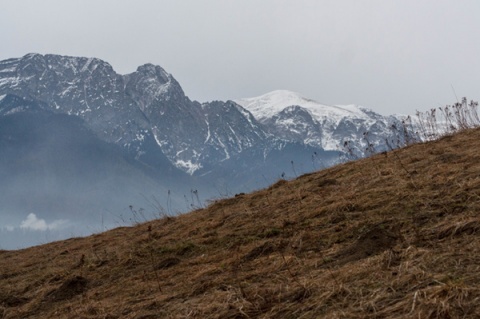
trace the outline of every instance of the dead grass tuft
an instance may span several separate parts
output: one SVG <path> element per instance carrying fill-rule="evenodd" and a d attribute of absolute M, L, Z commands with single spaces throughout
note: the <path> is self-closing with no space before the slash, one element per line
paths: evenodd
<path fill-rule="evenodd" d="M 45 298 L 46 300 L 57 301 L 61 301 L 69 299 L 86 291 L 88 281 L 86 278 L 79 276 L 74 277 L 70 278 L 65 281 L 57 288 L 48 293 Z"/>

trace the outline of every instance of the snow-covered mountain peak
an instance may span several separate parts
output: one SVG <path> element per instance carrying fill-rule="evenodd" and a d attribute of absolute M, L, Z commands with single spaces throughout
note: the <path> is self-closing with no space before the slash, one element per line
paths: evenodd
<path fill-rule="evenodd" d="M 327 105 L 304 97 L 299 93 L 283 90 L 278 90 L 257 97 L 241 99 L 234 101 L 247 110 L 261 123 L 265 126 L 267 132 L 288 141 L 294 141 L 316 147 L 320 147 L 326 150 L 332 150 L 343 151 L 344 142 L 349 141 L 358 146 L 358 156 L 364 156 L 365 140 L 364 133 L 369 132 L 369 142 L 380 144 L 389 133 L 389 119 L 369 109 L 356 105 Z"/>
<path fill-rule="evenodd" d="M 354 105 L 341 106 L 325 105 L 314 100 L 303 97 L 301 94 L 286 90 L 276 90 L 257 97 L 235 100 L 235 102 L 251 112 L 258 121 L 264 121 L 275 116 L 289 106 L 299 106 L 309 112 L 313 118 L 322 123 L 326 118 L 337 122 L 346 117 L 365 118 L 369 118 L 361 109 Z"/>
<path fill-rule="evenodd" d="M 298 93 L 286 90 L 276 90 L 257 97 L 239 99 L 234 101 L 235 102 L 251 112 L 258 120 L 262 120 L 271 117 L 280 112 L 284 109 L 289 106 L 306 104 L 307 99 L 305 99 Z"/>

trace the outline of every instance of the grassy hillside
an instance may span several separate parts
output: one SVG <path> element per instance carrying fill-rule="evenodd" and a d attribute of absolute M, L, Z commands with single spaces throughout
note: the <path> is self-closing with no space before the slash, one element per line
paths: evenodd
<path fill-rule="evenodd" d="M 267 189 L 212 203 L 208 208 L 176 217 L 168 217 L 128 228 L 120 228 L 85 238 L 77 238 L 22 250 L 0 252 L 0 318 L 323 318 L 480 318 L 480 154 L 480 129 L 467 131 L 432 142 L 412 146 L 300 177 L 292 182 L 280 181 Z"/>

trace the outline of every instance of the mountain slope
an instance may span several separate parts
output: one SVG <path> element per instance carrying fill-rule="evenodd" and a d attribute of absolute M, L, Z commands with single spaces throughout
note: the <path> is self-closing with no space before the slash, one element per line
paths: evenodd
<path fill-rule="evenodd" d="M 180 318 L 418 318 L 478 318 L 480 314 L 478 238 L 480 226 L 478 214 L 480 189 L 478 153 L 480 130 L 476 129 L 445 137 L 438 141 L 416 145 L 302 176 L 292 181 L 280 181 L 264 190 L 212 203 L 209 207 L 176 217 L 169 217 L 127 228 L 120 228 L 85 238 L 77 238 L 22 250 L 0 252 L 0 312 L 4 318 Z"/>

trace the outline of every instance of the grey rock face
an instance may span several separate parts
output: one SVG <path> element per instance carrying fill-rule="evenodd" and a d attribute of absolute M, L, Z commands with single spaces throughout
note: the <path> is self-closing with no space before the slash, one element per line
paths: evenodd
<path fill-rule="evenodd" d="M 118 75 L 107 62 L 93 58 L 82 58 L 53 55 L 29 54 L 21 58 L 0 61 L 0 95 L 13 94 L 30 99 L 45 102 L 54 112 L 80 116 L 101 140 L 117 144 L 129 150 L 140 160 L 145 156 L 144 141 L 153 138 L 158 146 L 157 152 L 161 152 L 177 167 L 191 174 L 202 167 L 209 167 L 265 140 L 267 136 L 251 114 L 232 102 L 214 102 L 202 104 L 189 100 L 176 80 L 161 67 L 148 64 L 138 67 L 137 71 L 126 75 Z"/>
<path fill-rule="evenodd" d="M 48 104 L 56 113 L 64 113 L 81 117 L 99 137 L 106 141 L 127 144 L 136 138 L 137 133 L 149 128 L 148 121 L 139 109 L 135 107 L 136 102 L 125 94 L 125 82 L 123 77 L 115 73 L 109 64 L 98 59 L 79 58 L 50 55 L 29 54 L 21 58 L 8 60 L 0 62 L 0 94 L 14 94 L 28 99 L 42 101 Z"/>

